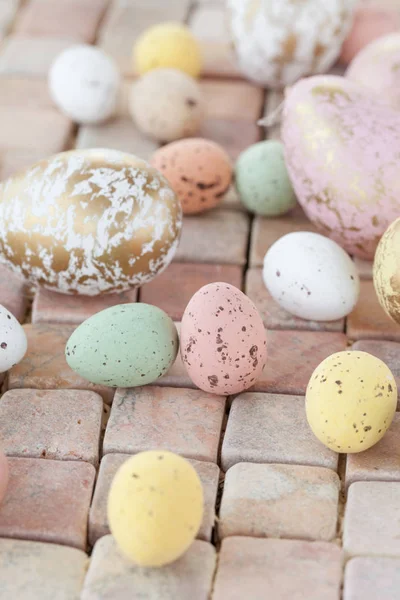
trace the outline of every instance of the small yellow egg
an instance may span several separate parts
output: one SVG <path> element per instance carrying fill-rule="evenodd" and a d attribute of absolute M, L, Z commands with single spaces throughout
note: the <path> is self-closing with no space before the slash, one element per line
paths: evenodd
<path fill-rule="evenodd" d="M 383 437 L 390 425 L 395 414 L 397 402 L 397 388 L 395 380 L 389 368 L 379 359 L 365 352 L 353 351 L 346 351 L 333 354 L 320 363 L 310 378 L 306 394 L 306 411 L 308 423 L 318 439 L 329 448 L 339 453 L 356 453 L 367 449 L 375 444 Z"/>
<path fill-rule="evenodd" d="M 193 77 L 198 77 L 200 73 L 202 65 L 201 50 L 198 42 L 191 32 L 189 28 L 182 24 L 173 22 L 168 22 L 149 27 L 138 39 L 133 50 L 133 57 L 136 70 L 140 76 L 147 72 L 156 68 L 174 68 L 183 71 Z"/>
<path fill-rule="evenodd" d="M 171 452 L 163 451 L 146 451 L 135 455 L 126 461 L 117 472 L 111 485 L 108 500 L 108 520 L 111 531 L 121 551 L 129 558 L 141 566 L 159 567 L 175 561 L 187 550 L 197 535 L 202 520 L 203 510 L 203 491 L 201 482 L 195 470 L 187 460 Z"/>

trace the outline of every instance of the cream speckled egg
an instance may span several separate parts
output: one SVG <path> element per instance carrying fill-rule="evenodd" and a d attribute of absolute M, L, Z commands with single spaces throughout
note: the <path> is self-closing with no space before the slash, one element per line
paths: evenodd
<path fill-rule="evenodd" d="M 310 378 L 306 393 L 306 411 L 308 423 L 318 439 L 329 448 L 339 453 L 355 453 L 368 449 L 380 440 L 390 426 L 396 410 L 397 402 L 397 389 L 395 380 L 389 368 L 379 359 L 365 352 L 353 351 L 343 351 L 332 355 L 320 363 Z"/>
<path fill-rule="evenodd" d="M 203 116 L 203 99 L 198 83 L 188 75 L 175 69 L 155 69 L 145 74 L 132 85 L 130 101 L 130 112 L 138 128 L 150 137 L 163 142 L 170 142 L 180 138 L 194 135 L 199 129 Z"/>
<path fill-rule="evenodd" d="M 7 310 L 4 306 L 0 305 L 0 373 L 4 373 L 20 362 L 26 353 L 27 349 L 27 338 L 24 329 L 12 313 Z"/>
<path fill-rule="evenodd" d="M 355 0 L 304 0 L 300 3 L 289 0 L 227 0 L 228 14 L 233 41 L 240 67 L 247 77 L 262 85 L 275 88 L 283 87 L 306 75 L 324 72 L 334 63 L 340 52 L 341 46 L 350 28 Z"/>
<path fill-rule="evenodd" d="M 386 312 L 396 323 L 400 324 L 400 219 L 397 219 L 391 224 L 382 237 L 377 249 L 375 256 L 373 270 L 373 279 L 376 292 L 380 303 Z"/>
<path fill-rule="evenodd" d="M 203 515 L 203 491 L 200 479 L 192 465 L 185 459 L 171 452 L 163 451 L 146 451 L 132 456 L 118 470 L 112 482 L 108 499 L 108 520 L 111 532 L 121 551 L 134 562 L 144 567 L 159 567 L 173 562 L 186 552 L 198 533 Z"/>

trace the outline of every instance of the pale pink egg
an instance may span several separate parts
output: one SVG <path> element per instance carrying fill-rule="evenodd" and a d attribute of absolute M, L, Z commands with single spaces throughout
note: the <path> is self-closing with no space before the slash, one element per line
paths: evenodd
<path fill-rule="evenodd" d="M 266 346 L 266 334 L 262 319 L 252 301 L 237 288 L 229 284 L 221 282 L 208 284 L 196 292 L 185 309 L 181 325 L 180 343 L 182 360 L 191 379 L 202 390 L 213 394 L 228 395 L 239 393 L 255 384 L 262 372 L 266 362 L 267 353 Z"/>
<path fill-rule="evenodd" d="M 0 449 L 0 502 L 2 501 L 5 495 L 7 488 L 9 477 L 9 473 L 8 460 L 3 451 Z"/>

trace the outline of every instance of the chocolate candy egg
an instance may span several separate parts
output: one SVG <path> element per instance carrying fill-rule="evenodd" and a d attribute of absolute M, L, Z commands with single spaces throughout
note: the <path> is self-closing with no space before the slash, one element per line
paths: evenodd
<path fill-rule="evenodd" d="M 395 413 L 397 404 L 397 389 L 394 377 L 388 367 L 379 359 L 365 352 L 343 351 L 332 355 L 320 363 L 310 378 L 306 393 L 306 411 L 308 423 L 318 439 L 329 448 L 339 453 L 354 453 L 366 450 L 378 442 L 389 428 Z"/>
<path fill-rule="evenodd" d="M 181 203 L 184 214 L 199 213 L 214 207 L 222 200 L 230 185 L 232 178 L 232 170 L 230 158 L 219 145 L 211 141 L 198 138 L 192 138 L 171 143 L 157 150 L 151 160 L 151 164 L 160 171 L 166 177 Z"/>
<path fill-rule="evenodd" d="M 163 142 L 168 142 L 194 135 L 199 129 L 203 116 L 203 100 L 198 83 L 186 74 L 175 69 L 156 69 L 147 73 L 134 83 L 132 87 L 130 101 L 130 112 L 138 128 L 150 137 Z"/>
<path fill-rule="evenodd" d="M 239 393 L 253 385 L 261 374 L 266 362 L 266 335 L 262 319 L 252 301 L 238 289 L 228 283 L 211 283 L 201 288 L 191 299 L 185 310 L 181 324 L 181 357 L 191 379 L 201 389 L 210 393 L 226 395 Z"/>
<path fill-rule="evenodd" d="M 241 69 L 247 77 L 264 86 L 278 88 L 294 83 L 298 79 L 306 75 L 324 72 L 334 63 L 340 52 L 341 46 L 350 28 L 355 0 L 304 0 L 298 3 L 291 0 L 227 0 L 228 16 L 233 42 Z"/>
<path fill-rule="evenodd" d="M 148 282 L 169 264 L 178 246 L 181 227 L 181 210 L 180 203 L 162 175 L 144 161 L 134 156 L 113 150 L 97 149 L 65 152 L 38 163 L 0 185 L 0 259 L 15 271 L 34 283 L 55 291 L 72 294 L 96 295 L 101 293 L 122 291 Z"/>
<path fill-rule="evenodd" d="M 375 289 L 380 303 L 386 312 L 395 322 L 400 324 L 400 219 L 396 219 L 389 227 L 382 237 L 377 249 L 375 256 L 373 271 L 373 277 Z"/>
<path fill-rule="evenodd" d="M 16 318 L 4 306 L 0 305 L 0 373 L 4 373 L 20 362 L 26 353 L 27 349 L 27 338 L 24 329 Z"/>
<path fill-rule="evenodd" d="M 361 85 L 376 96 L 379 101 L 389 103 L 393 108 L 400 109 L 400 33 L 395 33 L 390 35 L 382 37 L 371 43 L 358 53 L 347 69 L 346 78 Z"/>
<path fill-rule="evenodd" d="M 368 260 L 372 259 L 380 238 L 388 226 L 400 213 L 400 179 L 398 175 L 398 157 L 400 153 L 400 114 L 388 106 L 378 102 L 360 86 L 341 77 L 327 75 L 308 78 L 297 83 L 288 92 L 285 100 L 282 129 L 286 163 L 290 177 L 298 199 L 308 216 L 322 232 L 333 239 L 350 253 Z"/>
<path fill-rule="evenodd" d="M 163 451 L 145 451 L 131 457 L 119 468 L 112 482 L 108 498 L 108 520 L 111 531 L 120 550 L 130 559 L 139 565 L 146 567 L 160 567 L 176 560 L 190 547 L 198 532 L 201 523 L 203 511 L 203 492 L 201 482 L 193 466 L 185 459 L 171 452 Z"/>

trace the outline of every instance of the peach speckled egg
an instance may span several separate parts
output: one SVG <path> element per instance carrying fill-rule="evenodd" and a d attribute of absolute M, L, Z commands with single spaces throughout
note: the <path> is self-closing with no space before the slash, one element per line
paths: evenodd
<path fill-rule="evenodd" d="M 7 458 L 2 450 L 0 448 L 0 502 L 2 501 L 5 495 L 7 488 L 9 477 L 9 471 L 8 462 Z"/>
<path fill-rule="evenodd" d="M 399 168 L 400 142 L 400 113 L 389 106 L 378 102 L 360 86 L 344 78 L 326 75 L 305 79 L 292 86 L 285 99 L 282 127 L 282 137 L 285 148 L 286 165 L 298 200 L 309 217 L 325 235 L 332 238 L 350 253 L 365 259 L 372 259 L 380 238 L 390 223 L 400 215 L 400 187 Z"/>
<path fill-rule="evenodd" d="M 181 325 L 181 356 L 190 378 L 203 391 L 216 394 L 227 395 L 239 393 L 252 386 L 260 376 L 266 363 L 266 335 L 262 319 L 252 301 L 237 288 L 227 283 L 211 283 L 201 288 L 191 299 L 185 310 Z"/>
<path fill-rule="evenodd" d="M 395 33 L 382 37 L 371 43 L 356 56 L 349 66 L 346 72 L 346 78 L 363 86 L 376 95 L 380 101 L 386 102 L 396 109 L 400 109 L 400 33 Z"/>
<path fill-rule="evenodd" d="M 377 4 L 369 4 L 365 2 L 359 5 L 354 14 L 354 18 L 352 27 L 342 47 L 340 57 L 340 61 L 345 64 L 350 63 L 357 54 L 370 43 L 380 37 L 399 30 L 400 26 L 400 14 L 398 10 L 390 9 L 381 7 Z"/>
<path fill-rule="evenodd" d="M 192 138 L 171 143 L 157 150 L 151 159 L 151 164 L 165 176 L 181 202 L 184 214 L 199 213 L 214 207 L 220 202 L 230 185 L 232 178 L 232 168 L 230 159 L 222 147 L 211 141 L 199 138 Z"/>

